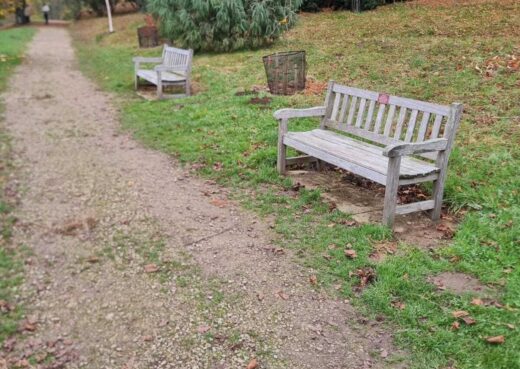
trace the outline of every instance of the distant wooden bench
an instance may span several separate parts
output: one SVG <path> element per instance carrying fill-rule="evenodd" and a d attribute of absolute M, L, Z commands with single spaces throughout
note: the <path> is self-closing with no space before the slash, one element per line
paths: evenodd
<path fill-rule="evenodd" d="M 462 104 L 456 103 L 445 106 L 344 86 L 331 81 L 329 84 L 324 106 L 305 109 L 282 109 L 275 112 L 274 117 L 279 120 L 278 157 L 277 167 L 280 173 L 285 173 L 287 165 L 318 160 L 329 163 L 386 186 L 384 203 L 383 224 L 393 227 L 395 214 L 404 214 L 432 209 L 431 216 L 435 221 L 440 217 L 448 160 L 462 113 Z M 434 181 L 433 199 L 404 205 L 397 205 L 398 186 L 418 183 L 428 181 Z M 304 132 L 288 132 L 288 119 L 304 117 L 321 117 L 320 128 Z M 294 158 L 286 158 L 286 147 L 291 147 L 307 155 Z"/>
<path fill-rule="evenodd" d="M 134 57 L 133 59 L 135 70 L 135 89 L 139 89 L 140 79 L 144 79 L 150 83 L 157 86 L 157 92 L 158 98 L 169 97 L 181 97 L 190 95 L 190 77 L 192 65 L 193 54 L 193 50 L 186 50 L 164 45 L 162 57 Z M 163 92 L 164 87 L 169 86 L 179 86 L 177 85 L 185 86 L 185 94 L 166 95 Z M 141 69 L 141 64 L 156 64 L 153 69 Z"/>

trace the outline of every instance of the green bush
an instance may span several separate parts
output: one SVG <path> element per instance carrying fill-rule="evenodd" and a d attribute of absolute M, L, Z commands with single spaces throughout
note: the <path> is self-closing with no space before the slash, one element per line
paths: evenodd
<path fill-rule="evenodd" d="M 147 10 L 157 18 L 162 35 L 181 47 L 187 47 L 199 50 L 230 51 L 246 47 L 251 48 L 258 47 L 270 43 L 279 37 L 283 31 L 292 26 L 296 19 L 296 11 L 300 8 L 302 0 L 147 0 Z"/>

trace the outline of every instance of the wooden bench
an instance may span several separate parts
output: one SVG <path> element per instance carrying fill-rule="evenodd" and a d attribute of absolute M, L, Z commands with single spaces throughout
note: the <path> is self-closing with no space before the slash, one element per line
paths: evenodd
<path fill-rule="evenodd" d="M 455 134 L 460 122 L 462 111 L 462 104 L 456 103 L 446 106 L 344 86 L 331 81 L 329 83 L 324 106 L 305 109 L 282 109 L 275 112 L 274 116 L 279 122 L 278 155 L 277 167 L 280 173 L 285 173 L 287 165 L 315 161 L 323 161 L 386 186 L 384 203 L 383 224 L 393 227 L 395 214 L 404 214 L 432 209 L 431 218 L 437 220 L 440 216 L 449 155 L 453 146 Z M 433 199 L 404 205 L 397 205 L 398 186 L 419 183 L 433 180 Z M 288 132 L 289 118 L 321 117 L 320 128 L 304 132 Z M 287 146 L 307 155 L 294 158 L 286 158 Z"/>
<path fill-rule="evenodd" d="M 144 79 L 150 83 L 157 86 L 157 92 L 158 98 L 169 97 L 181 97 L 190 95 L 190 77 L 192 65 L 193 54 L 193 50 L 186 50 L 164 45 L 162 57 L 133 57 L 135 73 L 135 89 L 139 89 L 140 79 Z M 179 86 L 177 85 L 185 86 L 185 94 L 167 95 L 163 93 L 164 87 L 169 86 Z M 141 64 L 156 64 L 153 69 L 141 69 Z"/>

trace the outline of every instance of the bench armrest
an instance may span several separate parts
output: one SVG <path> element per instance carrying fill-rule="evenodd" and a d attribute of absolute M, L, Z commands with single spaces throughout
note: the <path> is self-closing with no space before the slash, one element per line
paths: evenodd
<path fill-rule="evenodd" d="M 325 106 L 320 106 L 316 107 L 304 109 L 294 109 L 290 108 L 286 109 L 281 109 L 274 112 L 273 116 L 278 120 L 294 118 L 315 117 L 325 116 Z"/>
<path fill-rule="evenodd" d="M 162 63 L 163 61 L 162 57 L 135 57 L 131 60 L 133 60 L 133 63 Z"/>
<path fill-rule="evenodd" d="M 386 146 L 383 152 L 383 155 L 389 157 L 394 157 L 410 155 L 436 151 L 441 151 L 446 149 L 448 141 L 444 138 L 440 138 L 415 143 L 402 143 L 394 144 Z"/>

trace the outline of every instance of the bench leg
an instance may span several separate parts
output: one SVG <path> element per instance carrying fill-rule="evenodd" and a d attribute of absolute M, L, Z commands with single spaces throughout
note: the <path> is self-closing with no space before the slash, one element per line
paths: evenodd
<path fill-rule="evenodd" d="M 283 141 L 284 136 L 287 132 L 287 127 L 288 123 L 287 119 L 283 119 L 279 121 L 278 142 L 278 148 L 277 165 L 277 169 L 280 174 L 286 174 L 287 158 L 287 148 Z"/>
<path fill-rule="evenodd" d="M 135 90 L 138 90 L 139 84 L 139 77 L 136 73 L 135 75 L 134 86 Z"/>
<path fill-rule="evenodd" d="M 385 195 L 383 215 L 383 223 L 392 229 L 393 227 L 395 216 L 395 212 L 397 204 L 397 196 L 399 184 L 399 177 L 400 169 L 401 157 L 393 157 L 389 159 L 387 178 L 386 182 Z"/>
<path fill-rule="evenodd" d="M 277 169 L 280 174 L 285 174 L 286 172 L 286 162 L 287 148 L 284 144 L 279 142 L 278 148 Z"/>
<path fill-rule="evenodd" d="M 163 97 L 163 86 L 161 81 L 159 79 L 157 86 L 157 97 L 160 99 L 164 98 Z"/>
<path fill-rule="evenodd" d="M 433 188 L 433 193 L 434 207 L 431 212 L 431 219 L 435 221 L 440 219 L 442 207 L 443 196 L 445 179 L 443 174 L 441 173 L 438 180 L 434 181 Z"/>
<path fill-rule="evenodd" d="M 437 164 L 440 169 L 439 177 L 437 179 L 433 184 L 433 193 L 434 207 L 431 212 L 431 219 L 435 221 L 440 219 L 442 207 L 443 195 L 446 177 L 447 175 L 447 157 L 445 152 L 439 152 L 437 160 Z"/>
<path fill-rule="evenodd" d="M 187 80 L 185 86 L 185 90 L 186 96 L 190 96 L 191 92 L 190 80 Z"/>

